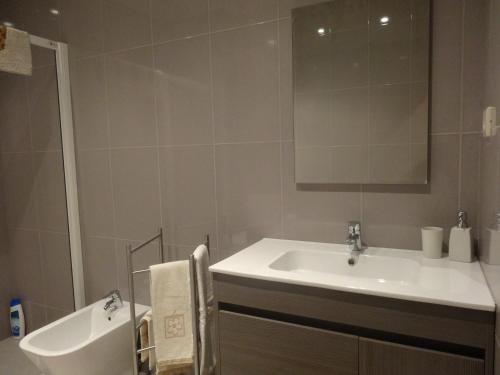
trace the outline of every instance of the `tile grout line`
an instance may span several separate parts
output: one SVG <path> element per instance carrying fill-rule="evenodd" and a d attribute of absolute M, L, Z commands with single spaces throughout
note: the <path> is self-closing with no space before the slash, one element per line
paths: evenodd
<path fill-rule="evenodd" d="M 166 211 L 168 207 L 164 207 L 163 191 L 162 186 L 162 173 L 160 165 L 160 126 L 158 114 L 158 110 L 157 83 L 155 76 L 157 69 L 157 63 L 155 49 L 154 45 L 151 46 L 151 51 L 153 66 L 153 88 L 154 111 L 156 138 L 156 147 L 158 182 L 158 190 L 160 202 L 159 201 L 160 211 L 160 228 L 162 228 L 164 238 L 166 237 L 167 231 L 164 215 L 164 208 Z M 150 36 L 152 43 L 154 39 L 153 22 L 153 13 L 151 0 L 149 0 L 150 28 Z M 167 247 L 164 255 L 168 261 L 170 259 L 169 248 Z"/>
<path fill-rule="evenodd" d="M 281 140 L 277 139 L 276 140 L 262 141 L 255 141 L 233 142 L 225 142 L 213 143 L 215 142 L 207 143 L 191 144 L 169 145 L 156 145 L 134 146 L 125 146 L 103 147 L 90 147 L 80 148 L 80 151 L 104 151 L 108 150 L 112 151 L 119 150 L 147 149 L 164 148 L 183 148 L 205 146 L 210 146 L 237 145 L 260 144 L 275 144 L 281 142 Z M 5 152 L 2 154 L 17 153 L 29 153 L 23 151 L 21 152 Z M 282 140 L 288 142 L 293 142 L 293 138 L 289 140 Z"/>
<path fill-rule="evenodd" d="M 210 99 L 211 109 L 210 118 L 212 129 L 212 152 L 214 188 L 215 232 L 216 241 L 218 252 L 219 252 L 222 245 L 222 241 L 219 237 L 219 210 L 217 178 L 217 165 L 216 154 L 217 150 L 216 143 L 216 129 L 215 116 L 214 83 L 213 71 L 214 66 L 213 59 L 213 40 L 211 15 L 211 7 L 210 0 L 206 0 L 208 9 L 207 13 L 208 21 L 208 29 L 209 69 Z M 220 254 L 216 254 L 217 261 Z"/>
<path fill-rule="evenodd" d="M 104 93 L 106 124 L 107 137 L 108 137 L 106 153 L 108 157 L 109 177 L 112 207 L 113 227 L 113 253 L 115 261 L 115 283 L 117 288 L 119 288 L 119 272 L 118 268 L 119 260 L 117 250 L 118 243 L 115 238 L 117 234 L 117 219 L 116 208 L 112 162 L 111 136 L 109 107 L 109 97 L 108 78 L 107 74 L 108 70 L 108 62 L 105 56 L 103 57 Z"/>
<path fill-rule="evenodd" d="M 458 195 L 457 210 L 460 210 L 463 203 L 462 201 L 463 183 L 463 174 L 462 170 L 463 166 L 463 134 L 462 134 L 464 126 L 464 70 L 465 48 L 465 29 L 466 11 L 465 0 L 462 0 L 462 15 L 461 24 L 462 28 L 461 35 L 461 58 L 460 65 L 461 63 L 460 78 L 460 109 L 459 132 L 459 147 L 458 170 Z"/>
<path fill-rule="evenodd" d="M 482 167 L 482 151 L 483 149 L 482 140 L 480 136 L 478 147 L 478 174 L 479 188 L 479 192 L 476 197 L 476 205 L 477 209 L 476 216 L 476 224 L 477 228 L 476 232 L 476 236 L 478 240 L 478 251 L 480 251 L 480 245 L 482 234 L 481 212 L 482 196 L 482 182 L 481 184 L 483 172 Z"/>
<path fill-rule="evenodd" d="M 412 150 L 413 129 L 414 121 L 412 114 L 412 110 L 413 98 L 414 94 L 413 85 L 410 84 L 408 87 L 409 93 L 409 98 L 408 102 L 409 110 L 409 145 L 410 143 L 409 152 L 409 163 L 410 179 L 417 175 L 413 171 L 413 160 L 415 156 Z M 410 33 L 408 37 L 409 39 L 409 70 L 410 82 L 413 82 L 413 59 L 414 55 L 413 52 L 414 42 L 412 36 L 414 31 L 413 14 L 413 3 L 411 7 L 410 22 Z M 427 153 L 428 151 L 428 145 L 427 147 Z"/>
<path fill-rule="evenodd" d="M 284 220 L 284 179 L 283 164 L 284 160 L 283 153 L 283 127 L 282 104 L 282 83 L 281 60 L 281 56 L 282 50 L 280 30 L 281 20 L 276 23 L 276 34 L 278 49 L 277 55 L 278 55 L 277 63 L 278 65 L 278 110 L 279 132 L 279 159 L 280 181 L 280 215 L 281 237 L 285 239 Z M 279 18 L 279 0 L 276 3 L 276 10 Z"/>

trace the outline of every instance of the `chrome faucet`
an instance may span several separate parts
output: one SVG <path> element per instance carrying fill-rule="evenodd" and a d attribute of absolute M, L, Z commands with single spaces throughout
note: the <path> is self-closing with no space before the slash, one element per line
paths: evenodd
<path fill-rule="evenodd" d="M 123 306 L 123 301 L 119 291 L 117 290 L 113 290 L 103 298 L 108 299 L 105 304 L 103 308 L 109 315 Z"/>
<path fill-rule="evenodd" d="M 348 244 L 351 255 L 349 261 L 348 260 L 349 265 L 354 265 L 363 249 L 362 250 L 361 231 L 361 223 L 358 221 L 349 221 L 348 224 L 348 233 L 346 241 L 347 245 Z"/>

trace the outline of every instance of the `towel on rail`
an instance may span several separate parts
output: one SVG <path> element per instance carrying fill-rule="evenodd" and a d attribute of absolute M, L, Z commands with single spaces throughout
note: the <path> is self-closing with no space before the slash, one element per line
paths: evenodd
<path fill-rule="evenodd" d="M 154 335 L 157 375 L 169 375 L 187 373 L 192 369 L 194 352 L 193 337 L 191 295 L 190 270 L 189 261 L 178 261 L 151 266 L 151 296 L 153 319 L 153 331 Z"/>
<path fill-rule="evenodd" d="M 11 73 L 26 75 L 32 75 L 32 65 L 31 46 L 28 33 L 7 26 L 5 34 L 5 43 L 4 48 L 0 50 L 0 71 Z"/>
<path fill-rule="evenodd" d="M 213 348 L 215 347 L 213 329 L 213 308 L 214 300 L 212 276 L 209 271 L 209 256 L 207 247 L 204 245 L 199 245 L 194 252 L 195 269 L 196 269 L 199 312 L 199 327 L 200 349 L 200 375 L 210 375 L 214 373 L 216 360 Z"/>
<path fill-rule="evenodd" d="M 152 323 L 152 311 L 150 310 L 141 318 L 140 325 L 140 331 L 139 329 L 140 337 L 140 345 L 141 349 L 149 347 L 154 346 L 153 334 Z M 140 356 L 141 358 L 141 363 L 148 361 L 148 367 L 151 372 L 155 367 L 155 359 L 154 350 L 142 352 Z"/>

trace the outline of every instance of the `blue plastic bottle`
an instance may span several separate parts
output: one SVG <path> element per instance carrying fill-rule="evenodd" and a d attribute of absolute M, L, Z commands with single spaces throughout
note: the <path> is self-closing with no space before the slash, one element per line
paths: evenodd
<path fill-rule="evenodd" d="M 20 299 L 15 298 L 10 301 L 10 320 L 12 337 L 16 339 L 22 339 L 25 335 L 25 320 L 23 311 Z"/>

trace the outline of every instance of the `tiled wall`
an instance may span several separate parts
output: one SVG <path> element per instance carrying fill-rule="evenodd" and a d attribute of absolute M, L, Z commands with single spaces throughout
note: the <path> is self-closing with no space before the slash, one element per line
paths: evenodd
<path fill-rule="evenodd" d="M 7 227 L 5 221 L 5 204 L 3 196 L 3 190 L 0 183 L 0 340 L 10 335 L 9 316 L 9 304 L 11 284 L 10 278 L 11 278 L 9 263 L 7 232 Z M 0 161 L 0 182 L 2 179 L 3 173 Z"/>
<path fill-rule="evenodd" d="M 434 0 L 434 38 L 430 184 L 425 186 L 322 185 L 296 186 L 294 182 L 290 8 L 318 0 L 87 0 L 66 0 L 61 2 L 58 17 L 48 12 L 59 5 L 56 0 L 44 0 L 28 12 L 27 23 L 32 22 L 32 32 L 69 42 L 78 157 L 88 300 L 92 301 L 115 287 L 126 290 L 123 248 L 128 240 L 141 240 L 153 234 L 160 224 L 165 230 L 170 258 L 184 258 L 208 231 L 211 235 L 215 258 L 223 258 L 265 236 L 305 240 L 344 242 L 347 220 L 361 219 L 365 241 L 370 245 L 418 249 L 420 245 L 420 226 L 427 225 L 452 226 L 459 206 L 469 211 L 472 225 L 477 227 L 480 130 L 481 120 L 481 62 L 477 57 L 479 53 L 480 0 Z M 22 1 L 11 0 L 10 12 L 15 18 Z M 155 261 L 152 248 L 138 266 Z"/>
<path fill-rule="evenodd" d="M 495 214 L 500 212 L 500 134 L 497 134 L 494 138 L 482 138 L 481 167 L 481 225 L 483 242 L 481 240 L 481 256 L 484 261 L 489 259 L 488 253 L 486 228 L 494 228 L 495 222 Z M 500 0 L 488 0 L 484 11 L 488 11 L 485 24 L 486 38 L 488 47 L 486 51 L 486 78 L 485 85 L 484 106 L 495 106 L 500 109 L 500 20 L 497 16 L 500 12 Z M 500 305 L 500 265 L 489 265 L 483 262 L 483 268 L 496 303 Z M 496 343 L 497 361 L 495 374 L 500 375 L 500 336 L 499 332 L 500 314 L 497 310 L 497 326 Z"/>
<path fill-rule="evenodd" d="M 4 224 L 1 229 L 0 267 L 9 267 L 11 276 L 5 282 L 9 287 L 9 294 L 0 294 L 2 313 L 8 304 L 8 296 L 23 299 L 28 332 L 74 310 L 67 220 L 57 94 L 57 81 L 53 52 L 45 52 L 40 49 L 33 49 L 35 70 L 30 78 L 0 72 L 0 111 L 2 118 L 0 125 L 0 159 L 2 172 L 0 181 L 2 198 L 0 222 Z M 1 274 L 0 285 L 4 285 L 5 275 Z M 6 319 L 9 314 L 2 314 Z"/>

